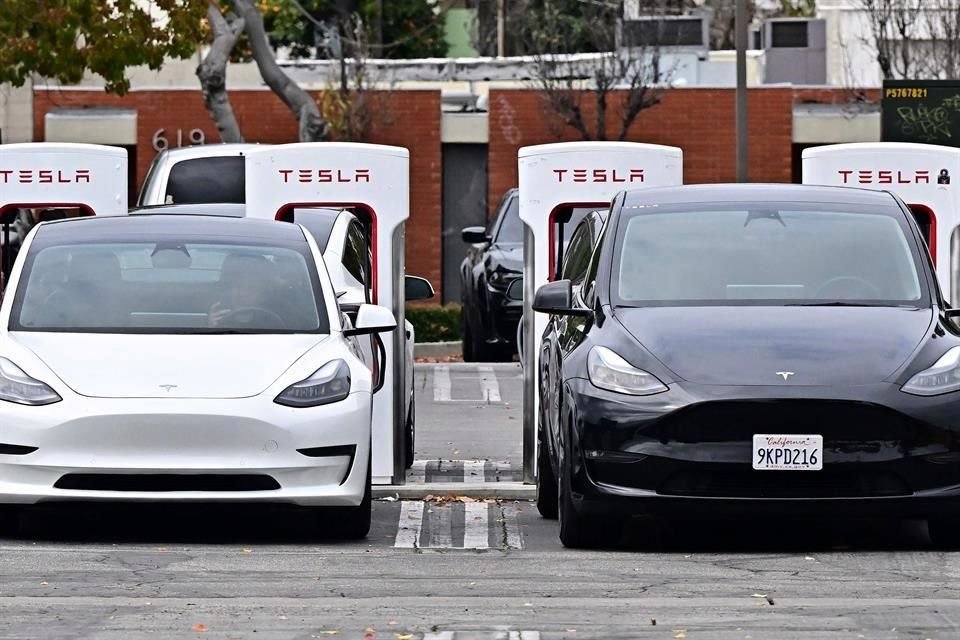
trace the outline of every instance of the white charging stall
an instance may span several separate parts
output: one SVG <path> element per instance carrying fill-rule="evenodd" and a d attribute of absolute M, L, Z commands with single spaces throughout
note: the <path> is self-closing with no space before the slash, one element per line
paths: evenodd
<path fill-rule="evenodd" d="M 65 143 L 19 143 L 0 146 L 0 242 L 4 247 L 9 245 L 11 225 L 19 208 L 78 208 L 87 215 L 125 215 L 128 210 L 128 165 L 127 152 L 121 148 L 100 145 Z M 12 267 L 9 251 L 0 257 L 0 282 L 5 282 Z"/>
<path fill-rule="evenodd" d="M 857 143 L 830 145 L 805 149 L 802 155 L 802 179 L 804 184 L 847 186 L 889 191 L 899 196 L 910 208 L 927 242 L 944 296 L 953 301 L 960 299 L 957 276 L 960 244 L 956 232 L 960 219 L 960 197 L 957 183 L 960 179 L 960 149 L 934 145 L 889 142 L 885 143 Z"/>
<path fill-rule="evenodd" d="M 390 308 L 396 317 L 398 330 L 381 336 L 386 352 L 385 375 L 382 389 L 374 396 L 372 430 L 372 475 L 374 484 L 401 483 L 404 476 L 403 445 L 406 436 L 404 411 L 394 409 L 406 406 L 403 396 L 406 361 L 401 331 L 404 325 L 405 222 L 409 216 L 409 151 L 399 147 L 354 143 L 321 142 L 272 145 L 247 151 L 245 167 L 247 217 L 281 219 L 294 208 L 323 206 L 351 208 L 360 217 L 366 217 L 371 231 L 373 303 Z"/>
<path fill-rule="evenodd" d="M 554 278 L 556 243 L 554 222 L 560 212 L 577 207 L 608 208 L 613 197 L 621 191 L 682 184 L 683 157 L 681 148 L 657 145 L 622 142 L 568 142 L 525 147 L 518 150 L 520 214 L 525 226 L 524 259 L 524 294 L 522 355 L 524 384 L 524 482 L 534 482 L 535 475 L 538 392 L 536 359 L 546 322 L 545 315 L 533 313 L 532 305 L 536 289 Z M 563 235 L 569 238 L 572 229 Z"/>
<path fill-rule="evenodd" d="M 0 145 L 0 213 L 13 208 L 76 207 L 91 215 L 126 215 L 128 208 L 128 162 L 126 149 L 101 145 L 70 143 L 19 143 Z"/>

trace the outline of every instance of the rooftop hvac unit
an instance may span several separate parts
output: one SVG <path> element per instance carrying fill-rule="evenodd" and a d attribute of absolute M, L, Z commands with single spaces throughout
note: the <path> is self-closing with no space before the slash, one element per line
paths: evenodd
<path fill-rule="evenodd" d="M 621 47 L 651 47 L 709 50 L 710 12 L 705 12 L 700 14 L 671 16 L 640 16 L 623 20 L 620 42 Z"/>
<path fill-rule="evenodd" d="M 826 85 L 826 52 L 825 19 L 790 18 L 769 19 L 763 24 L 761 41 L 765 59 L 764 83 L 791 83 L 801 85 Z"/>

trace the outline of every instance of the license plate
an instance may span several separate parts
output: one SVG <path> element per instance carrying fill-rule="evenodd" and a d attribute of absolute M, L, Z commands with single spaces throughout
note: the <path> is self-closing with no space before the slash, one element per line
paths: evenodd
<path fill-rule="evenodd" d="M 754 434 L 753 439 L 753 446 L 752 465 L 754 470 L 787 470 L 810 471 L 822 470 L 822 461 L 823 439 L 822 435 L 798 435 Z"/>

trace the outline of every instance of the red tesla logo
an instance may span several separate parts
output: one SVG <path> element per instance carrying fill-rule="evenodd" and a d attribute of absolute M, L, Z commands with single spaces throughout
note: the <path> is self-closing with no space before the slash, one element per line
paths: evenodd
<path fill-rule="evenodd" d="M 91 171 L 88 169 L 66 170 L 40 169 L 0 169 L 0 183 L 5 184 L 13 183 L 26 184 L 58 184 L 91 183 Z"/>
<path fill-rule="evenodd" d="M 644 169 L 631 169 L 627 170 L 613 169 L 553 169 L 559 183 L 567 181 L 582 183 L 590 182 L 595 183 L 625 183 L 644 182 Z"/>
<path fill-rule="evenodd" d="M 304 183 L 371 183 L 370 169 L 306 169 L 278 169 L 279 173 L 283 176 L 283 183 L 295 182 Z"/>
<path fill-rule="evenodd" d="M 926 170 L 905 171 L 901 170 L 837 170 L 844 184 L 854 183 L 859 184 L 931 184 L 930 171 Z"/>

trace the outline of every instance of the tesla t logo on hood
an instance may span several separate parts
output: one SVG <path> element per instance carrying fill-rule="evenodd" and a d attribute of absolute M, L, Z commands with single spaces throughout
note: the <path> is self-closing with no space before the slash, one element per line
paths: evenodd
<path fill-rule="evenodd" d="M 13 183 L 28 184 L 51 184 L 91 183 L 91 171 L 87 169 L 66 170 L 62 169 L 20 169 L 16 170 L 10 169 L 0 169 L 0 183 L 5 184 Z"/>
<path fill-rule="evenodd" d="M 169 394 L 173 389 L 177 388 L 178 385 L 168 384 L 162 384 L 164 385 L 159 385 L 162 389 L 166 390 Z"/>
<path fill-rule="evenodd" d="M 371 183 L 370 169 L 320 169 L 302 168 L 300 169 L 277 169 L 282 178 L 284 183 L 294 182 L 305 183 Z"/>
<path fill-rule="evenodd" d="M 632 183 L 637 182 L 641 183 L 645 181 L 643 169 L 631 169 L 627 170 L 617 169 L 552 169 L 559 183 L 567 181 L 579 183 L 604 183 L 608 182 L 619 183 Z"/>
<path fill-rule="evenodd" d="M 794 375 L 794 372 L 784 371 L 779 371 L 775 373 L 777 374 L 776 375 L 780 376 L 786 381 L 789 377 Z"/>
<path fill-rule="evenodd" d="M 930 184 L 931 180 L 930 171 L 926 170 L 841 170 L 837 170 L 842 179 L 843 184 L 855 183 L 860 184 Z"/>

